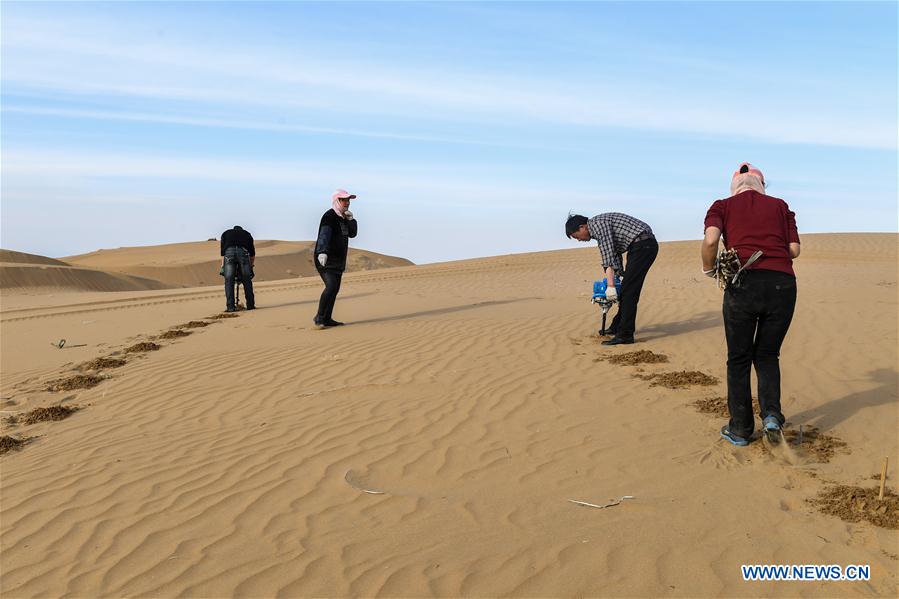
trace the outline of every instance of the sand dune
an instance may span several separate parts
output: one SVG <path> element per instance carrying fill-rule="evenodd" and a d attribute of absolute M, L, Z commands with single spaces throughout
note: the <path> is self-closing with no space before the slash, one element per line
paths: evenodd
<path fill-rule="evenodd" d="M 43 256 L 8 250 L 0 249 L 0 263 L 5 264 L 19 264 L 42 265 L 68 266 L 66 262 Z"/>
<path fill-rule="evenodd" d="M 222 280 L 218 273 L 221 265 L 218 242 L 193 242 L 187 243 L 102 250 L 61 260 L 8 250 L 0 250 L 0 290 L 4 295 L 35 294 L 70 291 L 95 292 L 140 291 L 188 287 L 221 286 Z M 312 242 L 259 241 L 257 245 L 257 256 L 254 283 L 312 276 L 317 276 L 311 259 Z M 351 248 L 348 260 L 348 272 L 412 265 L 409 260 Z"/>
<path fill-rule="evenodd" d="M 821 514 L 807 502 L 832 483 L 871 486 L 884 456 L 899 462 L 897 375 L 897 235 L 804 235 L 797 314 L 783 351 L 784 409 L 792 427 L 813 425 L 848 444 L 826 461 L 806 447 L 785 454 L 758 443 L 740 450 L 718 439 L 722 419 L 695 411 L 693 401 L 724 394 L 725 350 L 720 313 L 721 293 L 698 272 L 698 241 L 664 243 L 641 300 L 637 345 L 610 349 L 597 344 L 598 310 L 587 302 L 599 266 L 595 247 L 347 274 L 335 314 L 349 326 L 317 332 L 310 324 L 322 283 L 312 278 L 260 283 L 257 293 L 259 310 L 191 329 L 183 339 L 154 339 L 160 350 L 125 354 L 126 348 L 176 326 L 215 314 L 223 308 L 222 294 L 204 288 L 105 295 L 72 293 L 38 305 L 21 298 L 1 312 L 0 408 L 9 416 L 56 404 L 83 407 L 63 421 L 3 425 L 3 434 L 32 440 L 0 458 L 0 593 L 4 596 L 596 596 L 881 597 L 896 594 L 899 531 Z M 739 565 L 744 564 L 871 564 L 872 580 L 865 582 L 743 582 Z M 670 389 L 633 376 L 688 370 L 717 377 L 716 385 Z M 668 362 L 632 366 L 609 363 L 608 358 L 637 348 L 667 355 Z M 94 388 L 46 392 L 49 382 L 79 374 L 103 376 Z M 93 371 L 82 364 L 102 356 L 123 358 L 125 365 Z M 602 505 L 626 495 L 634 497 L 604 510 L 573 504 L 569 499 Z M 72 349 L 50 347 L 61 336 Z M 895 465 L 886 486 L 896 492 Z"/>
<path fill-rule="evenodd" d="M 42 256 L 7 250 L 0 250 L 0 289 L 4 294 L 13 293 L 45 293 L 49 291 L 103 291 L 101 292 L 165 289 L 173 286 L 149 278 L 108 272 L 89 268 L 74 267 L 62 261 Z"/>
<path fill-rule="evenodd" d="M 187 287 L 221 284 L 219 269 L 221 265 L 219 241 L 208 241 L 104 250 L 65 258 L 66 262 L 75 265 L 154 279 L 172 286 Z M 260 240 L 256 244 L 257 255 L 254 282 L 260 282 L 316 275 L 311 256 L 313 242 Z M 413 263 L 404 259 L 351 248 L 348 259 L 348 272 L 408 265 Z"/>

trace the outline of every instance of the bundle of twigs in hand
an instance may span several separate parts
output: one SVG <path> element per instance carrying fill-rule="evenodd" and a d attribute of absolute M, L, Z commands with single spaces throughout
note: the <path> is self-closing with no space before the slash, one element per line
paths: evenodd
<path fill-rule="evenodd" d="M 722 250 L 719 254 L 716 261 L 716 278 L 719 289 L 726 289 L 730 283 L 734 280 L 734 276 L 740 271 L 741 265 L 736 249 L 730 249 L 728 250 Z"/>

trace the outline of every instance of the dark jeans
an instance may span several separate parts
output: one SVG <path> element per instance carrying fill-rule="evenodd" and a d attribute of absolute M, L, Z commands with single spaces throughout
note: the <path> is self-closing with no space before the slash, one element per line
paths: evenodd
<path fill-rule="evenodd" d="M 255 300 L 251 278 L 252 270 L 248 251 L 241 247 L 228 247 L 225 252 L 225 262 L 224 266 L 225 282 L 226 308 L 230 310 L 235 310 L 234 281 L 239 277 L 244 287 L 247 308 L 255 308 Z"/>
<path fill-rule="evenodd" d="M 659 246 L 654 238 L 632 243 L 627 252 L 625 275 L 622 281 L 618 310 L 611 324 L 610 329 L 618 337 L 629 339 L 634 337 L 638 303 L 648 270 L 654 262 L 658 254 Z"/>
<path fill-rule="evenodd" d="M 751 365 L 755 366 L 761 417 L 775 416 L 782 426 L 785 420 L 781 410 L 779 352 L 791 322 L 796 302 L 797 290 L 795 277 L 781 272 L 765 270 L 745 270 L 739 287 L 730 286 L 724 293 L 723 312 L 728 351 L 727 370 L 728 406 L 730 415 L 729 428 L 732 433 L 748 439 L 754 431 L 750 378 Z"/>
<path fill-rule="evenodd" d="M 337 296 L 340 289 L 343 272 L 339 271 L 324 269 L 317 269 L 320 276 L 325 284 L 325 288 L 321 294 L 318 311 L 314 321 L 319 324 L 323 324 L 333 320 L 332 315 Z"/>

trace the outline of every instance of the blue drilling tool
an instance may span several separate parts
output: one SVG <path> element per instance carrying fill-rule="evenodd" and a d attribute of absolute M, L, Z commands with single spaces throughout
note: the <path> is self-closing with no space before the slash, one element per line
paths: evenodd
<path fill-rule="evenodd" d="M 597 304 L 600 308 L 602 312 L 602 325 L 599 334 L 606 335 L 606 320 L 607 314 L 612 306 L 615 302 L 607 298 L 606 292 L 608 287 L 608 283 L 606 278 L 599 281 L 595 281 L 593 285 L 593 292 L 591 302 Z M 616 291 L 619 297 L 621 292 L 621 280 L 616 276 L 615 279 L 615 285 Z"/>

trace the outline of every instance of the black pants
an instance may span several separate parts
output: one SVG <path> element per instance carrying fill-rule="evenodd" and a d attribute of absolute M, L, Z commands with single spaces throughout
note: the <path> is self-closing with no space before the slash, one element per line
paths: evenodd
<path fill-rule="evenodd" d="M 226 308 L 230 310 L 235 310 L 235 299 L 234 288 L 235 278 L 239 277 L 244 286 L 247 308 L 255 308 L 255 301 L 252 280 L 252 269 L 248 251 L 241 247 L 228 247 L 225 252 L 225 262 L 224 266 L 225 282 Z"/>
<path fill-rule="evenodd" d="M 325 285 L 325 288 L 321 294 L 318 311 L 314 321 L 318 324 L 323 324 L 332 320 L 332 315 L 337 296 L 340 289 L 343 272 L 334 270 L 322 269 L 317 270 Z"/>
<path fill-rule="evenodd" d="M 633 339 L 634 336 L 638 304 L 647 273 L 657 256 L 659 248 L 657 241 L 653 238 L 633 243 L 626 253 L 626 266 L 620 294 L 618 310 L 611 324 L 610 329 L 616 336 L 627 339 Z"/>
<path fill-rule="evenodd" d="M 797 290 L 795 277 L 781 272 L 765 270 L 744 271 L 739 287 L 730 287 L 724 292 L 723 313 L 728 350 L 727 371 L 728 405 L 730 416 L 729 427 L 731 432 L 747 439 L 754 431 L 750 377 L 751 365 L 755 366 L 761 417 L 775 416 L 782 426 L 785 420 L 781 410 L 781 400 L 779 357 L 780 348 L 789 328 L 795 307 Z"/>

